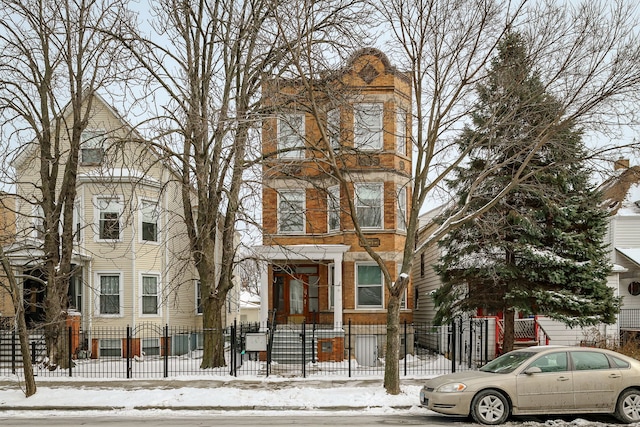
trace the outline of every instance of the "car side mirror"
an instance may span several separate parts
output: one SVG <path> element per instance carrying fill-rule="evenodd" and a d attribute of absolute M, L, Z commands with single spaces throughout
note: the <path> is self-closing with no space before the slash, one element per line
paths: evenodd
<path fill-rule="evenodd" d="M 534 367 L 536 366 L 528 368 L 524 372 L 525 374 L 530 375 L 538 373 L 541 373 L 542 371 L 540 367 Z"/>

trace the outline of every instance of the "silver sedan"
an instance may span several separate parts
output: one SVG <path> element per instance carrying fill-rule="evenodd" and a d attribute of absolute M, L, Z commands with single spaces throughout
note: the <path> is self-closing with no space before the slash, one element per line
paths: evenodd
<path fill-rule="evenodd" d="M 614 414 L 622 423 L 640 422 L 640 361 L 609 350 L 583 347 L 539 346 L 506 353 L 490 362 L 478 370 L 448 374 L 428 380 L 419 393 L 422 406 L 439 413 L 457 415 L 470 415 L 476 422 L 492 425 L 504 423 L 510 415 L 604 413 Z"/>

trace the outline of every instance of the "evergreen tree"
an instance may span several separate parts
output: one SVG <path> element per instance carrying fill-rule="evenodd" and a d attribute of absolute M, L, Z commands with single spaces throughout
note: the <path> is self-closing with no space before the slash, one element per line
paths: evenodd
<path fill-rule="evenodd" d="M 474 313 L 481 308 L 485 314 L 502 314 L 504 318 L 503 351 L 513 349 L 515 311 L 526 315 L 543 314 L 571 326 L 613 322 L 620 303 L 605 282 L 611 268 L 603 241 L 608 214 L 599 208 L 599 195 L 589 183 L 589 173 L 581 160 L 585 156 L 581 133 L 574 125 L 557 126 L 558 103 L 549 95 L 527 59 L 526 44 L 522 36 L 516 33 L 509 33 L 500 44 L 497 57 L 493 60 L 487 85 L 478 86 L 478 101 L 472 116 L 472 125 L 465 128 L 457 142 L 461 150 L 476 146 L 470 153 L 468 163 L 458 168 L 447 186 L 458 195 L 458 209 L 465 204 L 472 209 L 485 205 L 517 175 L 525 178 L 490 210 L 448 234 L 440 243 L 443 255 L 435 267 L 444 284 L 435 294 L 439 322 L 466 312 Z M 478 187 L 472 185 L 480 175 L 491 171 Z M 523 167 L 534 146 L 544 144 Z M 540 135 L 547 135 L 542 142 Z"/>

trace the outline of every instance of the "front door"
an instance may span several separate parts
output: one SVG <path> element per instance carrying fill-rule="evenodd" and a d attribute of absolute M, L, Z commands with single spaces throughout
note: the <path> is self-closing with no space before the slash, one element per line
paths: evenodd
<path fill-rule="evenodd" d="M 284 323 L 292 323 L 313 322 L 315 316 L 318 311 L 319 284 L 318 267 L 314 266 L 291 266 L 287 268 L 278 269 L 274 269 L 274 277 L 272 290 L 273 294 L 273 307 L 276 311 L 276 321 L 281 324 Z"/>

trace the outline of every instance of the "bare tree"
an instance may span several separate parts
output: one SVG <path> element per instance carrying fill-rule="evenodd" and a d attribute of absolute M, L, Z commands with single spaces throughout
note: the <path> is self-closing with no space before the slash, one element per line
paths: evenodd
<path fill-rule="evenodd" d="M 302 38 L 307 39 L 324 36 L 330 29 L 327 20 L 302 29 L 290 44 L 278 23 L 279 19 L 286 20 L 288 12 L 305 10 L 298 1 L 275 2 L 270 0 L 247 1 L 243 0 L 204 0 L 196 3 L 180 0 L 164 0 L 154 4 L 154 38 L 122 39 L 149 74 L 147 92 L 155 94 L 159 108 L 151 121 L 158 136 L 154 143 L 176 166 L 182 179 L 184 212 L 191 252 L 200 279 L 204 335 L 203 368 L 224 366 L 224 338 L 222 332 L 222 310 L 228 293 L 233 286 L 233 273 L 237 250 L 236 227 L 240 217 L 251 223 L 251 214 L 243 210 L 242 200 L 245 171 L 260 161 L 259 156 L 253 157 L 259 146 L 259 126 L 265 114 L 271 114 L 277 106 L 265 107 L 260 98 L 264 76 L 280 75 L 288 70 L 291 55 Z M 328 16 L 341 5 L 341 1 L 322 1 Z M 221 259 L 216 259 L 216 251 L 220 251 Z"/>
<path fill-rule="evenodd" d="M 2 133 L 5 138 L 4 153 L 27 162 L 23 167 L 38 172 L 33 181 L 19 181 L 7 176 L 20 198 L 22 215 L 32 215 L 41 237 L 42 269 L 46 286 L 44 305 L 46 343 L 51 367 L 67 365 L 66 349 L 59 337 L 65 326 L 69 280 L 74 273 L 71 261 L 73 250 L 73 213 L 81 136 L 91 116 L 93 94 L 115 82 L 124 85 L 126 81 L 122 58 L 115 44 L 104 33 L 105 29 L 122 26 L 127 17 L 126 1 L 96 0 L 55 3 L 42 0 L 15 1 L 3 0 L 0 22 L 0 54 L 3 58 L 0 68 L 0 102 L 2 106 Z M 28 230 L 22 230 L 22 235 L 30 234 Z"/>

